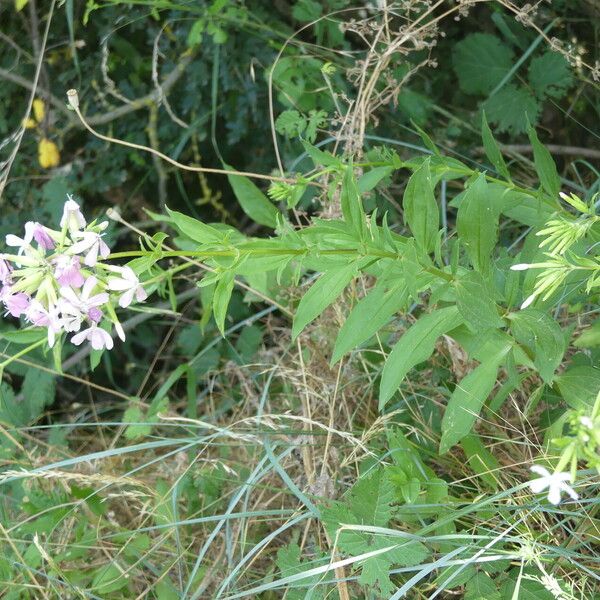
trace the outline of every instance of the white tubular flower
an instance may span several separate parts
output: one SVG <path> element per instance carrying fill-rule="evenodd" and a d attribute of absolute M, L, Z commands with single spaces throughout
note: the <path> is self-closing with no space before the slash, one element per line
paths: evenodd
<path fill-rule="evenodd" d="M 511 266 L 510 269 L 514 271 L 521 271 L 530 269 L 532 265 L 530 264 L 524 263 L 520 263 Z"/>
<path fill-rule="evenodd" d="M 78 231 L 86 226 L 86 220 L 81 212 L 79 204 L 75 202 L 69 195 L 69 199 L 64 203 L 63 214 L 60 223 L 60 227 L 66 227 L 69 231 L 74 232 Z"/>
<path fill-rule="evenodd" d="M 133 270 L 129 267 L 113 268 L 121 273 L 121 277 L 117 278 L 113 277 L 108 279 L 107 284 L 108 289 L 115 291 L 120 291 L 124 292 L 119 299 L 119 306 L 126 308 L 132 303 L 134 295 L 137 302 L 142 302 L 147 298 L 147 294 Z"/>
<path fill-rule="evenodd" d="M 96 265 L 99 255 L 103 258 L 109 257 L 110 249 L 102 239 L 101 234 L 89 231 L 81 232 L 73 232 L 73 237 L 81 239 L 69 247 L 69 253 L 76 254 L 87 252 L 83 262 L 88 266 L 92 267 Z"/>
<path fill-rule="evenodd" d="M 79 297 L 71 287 L 63 287 L 59 290 L 62 297 L 82 313 L 87 314 L 91 309 L 100 307 L 108 302 L 109 298 L 108 293 L 104 292 L 98 294 L 92 295 L 93 290 L 99 282 L 95 276 L 89 276 L 86 280 L 82 288 L 81 293 Z"/>
<path fill-rule="evenodd" d="M 18 249 L 17 255 L 20 256 L 28 251 L 32 249 L 31 245 L 36 227 L 36 223 L 30 221 L 25 224 L 25 234 L 23 238 L 21 238 L 13 234 L 7 234 L 5 240 L 7 245 L 13 247 L 17 247 Z"/>
<path fill-rule="evenodd" d="M 112 349 L 114 344 L 113 340 L 109 333 L 94 323 L 88 328 L 79 332 L 72 337 L 71 342 L 78 347 L 82 342 L 86 340 L 90 342 L 93 349 L 96 350 L 101 350 L 105 348 L 108 350 Z"/>
<path fill-rule="evenodd" d="M 561 500 L 561 495 L 564 491 L 572 500 L 576 500 L 580 497 L 566 481 L 570 481 L 570 474 L 566 472 L 559 472 L 551 473 L 545 468 L 539 465 L 533 465 L 530 470 L 535 473 L 542 476 L 533 480 L 528 484 L 533 493 L 539 493 L 548 488 L 548 493 L 547 497 L 549 502 L 554 505 L 558 505 Z"/>
<path fill-rule="evenodd" d="M 520 308 L 523 310 L 525 309 L 533 303 L 537 296 L 537 294 L 533 293 L 525 299 L 526 300 L 522 303 Z"/>

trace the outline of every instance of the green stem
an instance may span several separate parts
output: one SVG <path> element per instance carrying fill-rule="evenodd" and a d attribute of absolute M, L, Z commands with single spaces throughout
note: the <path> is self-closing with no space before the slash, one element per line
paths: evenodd
<path fill-rule="evenodd" d="M 43 345 L 47 341 L 45 337 L 26 347 L 17 353 L 11 356 L 0 364 L 0 374 L 6 366 L 28 353 L 37 348 Z"/>

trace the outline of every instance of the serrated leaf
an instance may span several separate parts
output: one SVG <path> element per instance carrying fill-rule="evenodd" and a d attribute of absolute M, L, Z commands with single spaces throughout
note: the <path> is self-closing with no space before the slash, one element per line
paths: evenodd
<path fill-rule="evenodd" d="M 539 140 L 536 132 L 533 127 L 529 127 L 527 131 L 533 148 L 535 167 L 542 187 L 547 194 L 553 198 L 557 198 L 560 191 L 561 183 L 555 163 L 549 151 Z"/>
<path fill-rule="evenodd" d="M 464 600 L 500 600 L 500 594 L 496 587 L 491 577 L 486 573 L 480 571 L 471 579 L 466 584 Z"/>
<path fill-rule="evenodd" d="M 54 375 L 41 370 L 33 368 L 29 368 L 24 379 L 21 390 L 23 397 L 23 401 L 27 413 L 28 421 L 32 421 L 38 418 L 43 412 L 45 407 L 50 405 L 54 402 L 55 394 L 55 386 L 56 380 Z"/>
<path fill-rule="evenodd" d="M 534 364 L 544 382 L 551 383 L 556 369 L 561 363 L 565 349 L 565 339 L 558 323 L 542 311 L 531 308 L 510 314 L 512 324 L 511 329 L 514 336 L 519 343 L 529 348 L 534 354 Z"/>
<path fill-rule="evenodd" d="M 499 174 L 503 176 L 507 181 L 511 180 L 509 172 L 499 147 L 488 124 L 485 113 L 485 111 L 482 111 L 482 139 L 485 152 L 488 158 Z"/>
<path fill-rule="evenodd" d="M 516 86 L 512 84 L 507 84 L 483 103 L 482 107 L 485 111 L 489 121 L 495 124 L 498 131 L 515 135 L 526 131 L 528 123 L 537 124 L 540 112 L 540 105 L 534 96 L 525 88 Z"/>
<path fill-rule="evenodd" d="M 434 187 L 431 176 L 428 158 L 411 176 L 407 184 L 403 197 L 404 219 L 414 236 L 419 246 L 428 253 L 433 250 L 439 227 L 439 209 L 434 194 Z"/>
<path fill-rule="evenodd" d="M 536 95 L 541 99 L 548 97 L 559 99 L 563 97 L 567 92 L 568 88 L 572 85 L 573 79 L 571 69 L 567 60 L 560 52 L 548 51 L 543 54 L 533 59 L 530 64 L 528 74 L 529 81 L 534 90 Z"/>
<path fill-rule="evenodd" d="M 312 144 L 315 140 L 317 136 L 317 132 L 318 128 L 326 126 L 327 112 L 320 110 L 310 110 L 309 115 L 308 122 L 306 127 L 305 134 L 306 140 Z"/>
<path fill-rule="evenodd" d="M 438 338 L 445 333 L 457 327 L 464 321 L 455 305 L 450 307 L 442 308 L 420 317 L 418 321 L 408 329 L 396 344 L 387 359 L 382 374 L 379 397 L 379 406 L 380 410 L 384 407 L 396 391 L 409 370 L 421 362 L 425 361 L 431 356 Z"/>
<path fill-rule="evenodd" d="M 340 330 L 337 336 L 331 360 L 331 365 L 337 363 L 343 355 L 357 347 L 369 339 L 390 320 L 392 316 L 406 304 L 407 298 L 406 286 L 402 284 L 397 285 L 385 291 L 385 284 L 379 284 L 354 306 Z"/>
<path fill-rule="evenodd" d="M 327 308 L 331 304 L 335 301 L 345 288 L 355 277 L 358 267 L 358 263 L 354 262 L 339 268 L 331 269 L 320 277 L 303 296 L 295 313 L 292 330 L 292 338 L 295 339 L 304 328 Z"/>
<path fill-rule="evenodd" d="M 495 36 L 483 33 L 474 33 L 467 36 L 455 45 L 453 53 L 453 65 L 458 77 L 461 90 L 470 94 L 482 94 L 486 95 L 494 89 L 512 67 L 513 61 L 513 53 L 509 46 L 505 44 Z"/>
<path fill-rule="evenodd" d="M 482 363 L 467 375 L 458 383 L 448 402 L 442 421 L 442 437 L 440 443 L 439 453 L 443 454 L 468 435 L 485 401 L 495 385 L 499 364 L 511 347 L 508 342 L 498 354 L 489 356 L 486 361 Z"/>
<path fill-rule="evenodd" d="M 288 109 L 282 112 L 277 118 L 275 122 L 275 127 L 277 132 L 289 138 L 293 138 L 302 135 L 306 127 L 306 121 L 305 117 L 295 110 Z"/>
<path fill-rule="evenodd" d="M 495 302 L 490 289 L 491 285 L 477 271 L 471 271 L 456 279 L 454 283 L 458 308 L 467 323 L 476 331 L 484 331 L 493 328 L 499 328 L 504 326 L 504 322 L 499 315 L 499 307 Z"/>
<path fill-rule="evenodd" d="M 277 227 L 277 218 L 281 214 L 278 210 L 251 180 L 245 176 L 230 174 L 227 177 L 235 195 L 242 209 L 251 219 L 257 223 L 273 229 Z M 224 165 L 226 169 L 233 171 L 233 168 L 228 165 Z"/>
<path fill-rule="evenodd" d="M 489 272 L 491 255 L 497 241 L 498 233 L 498 207 L 491 203 L 488 191 L 488 185 L 484 175 L 480 174 L 476 180 L 470 185 L 463 197 L 458 210 L 457 219 L 457 229 L 459 237 L 465 248 L 472 264 L 475 269 L 484 274 Z"/>

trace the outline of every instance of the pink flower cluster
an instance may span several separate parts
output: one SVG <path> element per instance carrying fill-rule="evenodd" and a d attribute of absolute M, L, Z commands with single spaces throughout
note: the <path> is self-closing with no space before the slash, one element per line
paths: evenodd
<path fill-rule="evenodd" d="M 6 237 L 6 245 L 14 249 L 14 254 L 0 254 L 0 301 L 5 309 L 5 315 L 20 318 L 33 326 L 47 328 L 48 346 L 53 347 L 58 337 L 64 334 L 73 334 L 70 340 L 76 346 L 88 341 L 94 349 L 111 349 L 113 345 L 110 328 L 102 325 L 112 323 L 120 340 L 125 340 L 125 333 L 115 313 L 115 302 L 124 309 L 135 301 L 143 302 L 148 296 L 131 267 L 113 265 L 106 261 L 111 251 L 102 238 L 109 222 L 87 223 L 78 205 L 70 196 L 64 206 L 59 231 L 31 221 L 26 223 L 23 238 L 9 233 Z"/>

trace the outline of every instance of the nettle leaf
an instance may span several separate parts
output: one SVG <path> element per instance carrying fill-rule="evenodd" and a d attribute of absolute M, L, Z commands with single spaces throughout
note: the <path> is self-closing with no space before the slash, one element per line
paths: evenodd
<path fill-rule="evenodd" d="M 551 383 L 556 369 L 561 363 L 566 347 L 565 338 L 558 323 L 545 313 L 532 307 L 525 310 L 516 312 L 509 316 L 512 324 L 511 329 L 514 336 L 517 341 L 531 350 L 534 354 L 534 364 L 544 382 Z"/>
<path fill-rule="evenodd" d="M 442 421 L 442 437 L 440 443 L 439 453 L 443 454 L 468 435 L 485 401 L 494 387 L 496 381 L 498 368 L 502 360 L 511 349 L 511 345 L 508 341 L 497 354 L 490 356 L 482 363 L 462 379 L 457 385 L 448 402 Z"/>
<path fill-rule="evenodd" d="M 171 222 L 186 236 L 196 242 L 203 244 L 218 243 L 223 241 L 223 234 L 215 228 L 193 218 L 176 211 L 172 211 L 167 207 L 166 209 L 171 219 Z"/>
<path fill-rule="evenodd" d="M 54 402 L 56 378 L 53 374 L 34 368 L 29 368 L 26 374 L 21 388 L 21 392 L 23 396 L 23 403 L 25 406 L 29 422 L 38 418 L 43 412 L 45 407 L 50 405 Z"/>
<path fill-rule="evenodd" d="M 347 353 L 369 339 L 390 320 L 393 315 L 406 305 L 407 299 L 407 292 L 406 287 L 402 282 L 386 290 L 387 284 L 382 282 L 377 284 L 372 290 L 353 307 L 337 336 L 331 360 L 331 366 L 336 363 Z"/>
<path fill-rule="evenodd" d="M 464 600 L 501 600 L 500 594 L 493 580 L 487 573 L 480 571 L 471 579 L 466 584 Z"/>
<path fill-rule="evenodd" d="M 227 177 L 237 199 L 242 209 L 251 219 L 257 223 L 273 229 L 277 227 L 277 217 L 281 215 L 279 211 L 250 179 L 244 176 L 230 174 Z M 228 165 L 224 165 L 226 169 L 234 169 Z"/>
<path fill-rule="evenodd" d="M 525 87 L 518 87 L 512 84 L 507 84 L 483 103 L 482 107 L 485 111 L 489 121 L 495 124 L 499 132 L 505 132 L 514 135 L 525 132 L 529 123 L 537 123 L 540 112 L 540 106 L 536 98 Z"/>
<path fill-rule="evenodd" d="M 482 139 L 485 152 L 488 158 L 499 174 L 503 176 L 506 180 L 511 181 L 510 175 L 507 167 L 497 142 L 495 139 L 486 119 L 485 111 L 482 111 Z"/>
<path fill-rule="evenodd" d="M 338 529 L 344 524 L 349 525 L 387 527 L 395 509 L 393 505 L 397 500 L 395 486 L 384 469 L 377 469 L 370 475 L 360 478 L 351 490 L 344 502 L 337 502 L 321 510 L 323 521 L 333 539 L 338 539 L 338 546 L 340 550 L 354 556 L 374 550 L 393 547 L 386 552 L 368 559 L 361 563 L 361 573 L 359 583 L 370 586 L 377 585 L 387 598 L 393 591 L 394 587 L 389 578 L 389 573 L 393 565 L 410 566 L 421 563 L 429 554 L 429 550 L 420 542 L 382 533 L 369 533 L 356 530 L 344 530 L 338 535 Z"/>
<path fill-rule="evenodd" d="M 428 359 L 433 352 L 437 338 L 462 324 L 464 320 L 458 309 L 454 306 L 449 307 L 442 308 L 420 317 L 418 321 L 408 329 L 396 344 L 387 359 L 382 374 L 379 398 L 379 406 L 380 410 L 384 407 L 399 387 L 402 381 L 411 368 Z"/>
<path fill-rule="evenodd" d="M 404 219 L 413 234 L 418 245 L 427 252 L 431 252 L 434 248 L 439 226 L 439 209 L 434 194 L 434 185 L 432 181 L 430 170 L 430 161 L 428 158 L 411 176 L 407 184 L 403 197 Z"/>
<path fill-rule="evenodd" d="M 355 277 L 359 266 L 357 262 L 352 263 L 341 267 L 331 269 L 320 277 L 303 296 L 298 306 L 294 319 L 292 329 L 292 338 L 295 339 L 306 326 L 318 316 L 331 304 L 337 299 L 346 287 Z"/>
<path fill-rule="evenodd" d="M 492 251 L 496 244 L 498 236 L 498 207 L 491 202 L 485 175 L 481 174 L 469 187 L 462 198 L 457 215 L 457 230 L 460 240 L 464 245 L 469 256 L 471 263 L 476 270 L 485 273 L 489 272 Z"/>
<path fill-rule="evenodd" d="M 499 314 L 499 308 L 494 300 L 490 282 L 482 277 L 480 273 L 472 271 L 457 278 L 454 283 L 458 308 L 467 323 L 476 331 L 484 331 L 493 328 L 499 328 L 504 326 L 504 322 Z"/>
<path fill-rule="evenodd" d="M 275 122 L 275 127 L 277 132 L 289 138 L 299 137 L 304 131 L 307 125 L 306 118 L 296 110 L 289 109 L 282 112 L 277 118 Z"/>
<path fill-rule="evenodd" d="M 595 367 L 584 365 L 569 368 L 568 370 L 555 378 L 555 383 L 564 399 L 572 409 L 589 411 L 593 406 L 597 396 L 600 391 L 600 369 Z"/>
<path fill-rule="evenodd" d="M 539 140 L 536 132 L 533 127 L 529 127 L 527 131 L 533 148 L 535 167 L 542 187 L 547 194 L 553 198 L 557 198 L 560 191 L 561 183 L 555 163 L 549 151 Z"/>
<path fill-rule="evenodd" d="M 322 4 L 314 0 L 299 0 L 295 4 L 292 10 L 293 17 L 298 21 L 307 22 L 315 20 L 321 15 L 323 8 Z"/>
<path fill-rule="evenodd" d="M 458 77 L 461 90 L 469 94 L 481 94 L 486 95 L 494 89 L 512 67 L 514 54 L 511 49 L 497 37 L 490 34 L 480 33 L 474 33 L 467 36 L 461 41 L 456 44 L 453 53 L 453 65 Z"/>
<path fill-rule="evenodd" d="M 568 61 L 560 52 L 548 51 L 543 54 L 533 59 L 530 64 L 528 74 L 529 81 L 534 90 L 536 95 L 541 99 L 548 97 L 556 99 L 562 98 L 573 83 L 573 76 Z"/>

